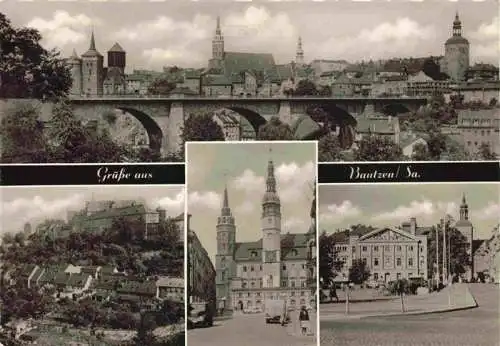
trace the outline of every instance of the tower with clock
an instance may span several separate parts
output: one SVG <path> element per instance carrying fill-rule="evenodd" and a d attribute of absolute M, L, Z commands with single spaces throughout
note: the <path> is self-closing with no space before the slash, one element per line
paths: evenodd
<path fill-rule="evenodd" d="M 469 67 L 470 51 L 468 40 L 462 36 L 462 25 L 457 12 L 453 25 L 453 32 L 451 37 L 445 42 L 444 71 L 453 81 L 461 81 L 465 80 L 465 74 Z"/>
<path fill-rule="evenodd" d="M 276 180 L 274 174 L 274 166 L 273 161 L 269 160 L 268 164 L 266 184 L 266 191 L 263 197 L 262 206 L 261 226 L 263 235 L 262 240 L 262 250 L 263 254 L 262 258 L 264 274 L 263 281 L 263 288 L 273 288 L 280 287 L 280 274 L 281 244 L 281 209 L 280 200 L 276 188 Z"/>
<path fill-rule="evenodd" d="M 231 307 L 232 298 L 231 295 L 231 280 L 235 271 L 234 255 L 235 245 L 235 238 L 236 230 L 235 219 L 229 206 L 227 188 L 225 188 L 224 193 L 223 205 L 221 209 L 221 213 L 218 218 L 216 227 L 217 237 L 216 272 L 216 295 L 217 303 L 219 308 L 226 308 Z"/>

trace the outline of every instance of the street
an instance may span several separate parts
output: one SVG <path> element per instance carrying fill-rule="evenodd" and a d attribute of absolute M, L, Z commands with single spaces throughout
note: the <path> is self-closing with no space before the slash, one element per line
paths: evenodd
<path fill-rule="evenodd" d="M 264 314 L 253 314 L 251 315 L 235 314 L 234 318 L 218 322 L 211 328 L 205 328 L 189 330 L 187 334 L 187 343 L 191 346 L 297 346 L 313 346 L 317 345 L 316 336 L 302 336 L 295 332 L 299 330 L 297 318 L 291 317 L 292 321 L 288 326 L 284 327 L 278 324 L 265 324 Z M 314 314 L 310 312 L 311 323 L 311 327 L 316 333 L 316 319 Z"/>
<path fill-rule="evenodd" d="M 452 312 L 400 317 L 382 317 L 357 320 L 345 320 L 322 322 L 320 333 L 321 345 L 364 346 L 475 346 L 497 346 L 500 342 L 498 327 L 499 305 L 499 287 L 488 284 L 472 284 L 468 287 L 480 307 L 472 309 Z"/>

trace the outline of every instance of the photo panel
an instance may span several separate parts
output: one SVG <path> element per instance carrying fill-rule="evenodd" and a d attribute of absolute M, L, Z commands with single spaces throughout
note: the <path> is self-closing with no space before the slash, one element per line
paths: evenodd
<path fill-rule="evenodd" d="M 320 345 L 362 346 L 367 345 L 407 346 L 436 344 L 445 345 L 494 345 L 500 342 L 498 331 L 500 265 L 500 232 L 498 220 L 500 183 L 361 184 L 318 185 L 319 233 L 318 245 L 320 293 Z M 481 330 L 481 337 L 477 338 L 477 330 Z"/>
<path fill-rule="evenodd" d="M 317 142 L 275 142 L 187 143 L 186 180 L 188 225 L 187 324 L 187 343 L 192 346 L 203 345 L 317 345 L 318 335 L 317 299 L 316 212 Z"/>
<path fill-rule="evenodd" d="M 5 163 L 78 162 L 184 162 L 184 142 L 192 141 L 287 140 L 319 140 L 319 162 L 387 161 L 473 161 L 496 160 L 500 154 L 498 132 L 500 103 L 499 58 L 498 1 L 430 1 L 426 5 L 413 1 L 380 2 L 332 1 L 288 1 L 249 3 L 245 1 L 98 1 L 89 6 L 85 1 L 13 1 L 2 1 L 2 24 L 6 32 L 1 57 L 5 63 L 0 86 L 0 117 L 3 123 L 1 161 Z M 51 49 L 60 55 L 52 56 Z"/>
<path fill-rule="evenodd" d="M 1 188 L 0 257 L 0 302 L 1 308 L 0 343 L 4 345 L 24 345 L 29 344 L 61 346 L 66 345 L 185 345 L 185 260 L 185 188 L 183 184 L 133 185 L 80 184 L 82 180 L 74 179 L 81 185 L 14 185 L 13 172 L 22 172 L 23 166 L 1 166 L 1 172 L 9 179 L 3 179 Z M 94 171 L 86 179 L 92 181 L 100 169 L 118 166 L 104 165 L 99 167 L 81 166 L 81 172 Z M 44 174 L 51 168 L 53 174 L 68 172 L 68 166 L 46 166 L 37 173 Z M 147 170 L 148 166 L 121 166 L 117 171 Z M 16 182 L 31 183 L 25 175 Z M 32 167 L 30 173 L 37 174 Z"/>

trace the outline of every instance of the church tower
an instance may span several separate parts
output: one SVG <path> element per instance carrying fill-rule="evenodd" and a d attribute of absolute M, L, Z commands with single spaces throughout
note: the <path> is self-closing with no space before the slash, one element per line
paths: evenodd
<path fill-rule="evenodd" d="M 217 237 L 216 272 L 216 291 L 217 307 L 219 308 L 232 309 L 231 284 L 231 280 L 235 271 L 235 266 L 234 259 L 236 227 L 235 220 L 229 207 L 227 187 L 224 190 L 224 197 L 220 215 L 218 218 L 216 227 Z"/>
<path fill-rule="evenodd" d="M 299 35 L 298 41 L 295 61 L 298 66 L 299 64 L 299 66 L 304 64 L 304 52 L 302 46 L 302 41 L 300 36 Z"/>
<path fill-rule="evenodd" d="M 215 33 L 214 37 L 212 41 L 212 58 L 209 62 L 209 68 L 217 69 L 221 69 L 223 65 L 224 53 L 224 38 L 221 29 L 220 21 L 220 17 L 217 15 L 217 21 Z"/>
<path fill-rule="evenodd" d="M 469 67 L 470 59 L 470 49 L 468 40 L 462 36 L 462 24 L 457 12 L 453 23 L 452 36 L 445 42 L 444 71 L 452 80 L 461 81 L 465 80 L 465 74 Z"/>
<path fill-rule="evenodd" d="M 94 36 L 93 30 L 91 36 L 90 46 L 88 51 L 82 55 L 82 93 L 92 96 L 101 96 L 103 93 L 104 71 L 103 60 L 103 56 L 98 52 L 96 48 Z"/>
<path fill-rule="evenodd" d="M 272 159 L 268 163 L 266 186 L 266 190 L 262 202 L 262 214 L 261 218 L 263 235 L 262 239 L 263 263 L 263 288 L 273 288 L 280 287 L 280 271 L 281 249 L 281 210 L 280 201 L 276 187 L 276 180 L 274 174 L 274 165 Z"/>
<path fill-rule="evenodd" d="M 466 247 L 467 254 L 469 257 L 470 265 L 468 269 L 467 267 L 466 274 L 466 278 L 470 280 L 474 274 L 473 269 L 473 255 L 472 251 L 473 235 L 473 226 L 469 219 L 469 212 L 465 194 L 464 194 L 462 198 L 462 202 L 460 206 L 459 216 L 459 220 L 456 222 L 455 227 L 461 234 L 465 236 L 467 242 Z"/>
<path fill-rule="evenodd" d="M 70 91 L 70 95 L 80 96 L 82 93 L 82 60 L 78 56 L 75 49 L 72 55 L 68 60 L 68 64 L 70 65 L 70 71 L 72 79 L 72 85 Z"/>

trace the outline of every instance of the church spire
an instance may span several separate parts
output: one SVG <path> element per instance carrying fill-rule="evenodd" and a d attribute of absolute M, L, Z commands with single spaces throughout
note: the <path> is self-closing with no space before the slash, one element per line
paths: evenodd
<path fill-rule="evenodd" d="M 459 17 L 458 10 L 456 13 L 455 19 L 453 23 L 453 36 L 461 36 L 462 32 L 462 28 L 461 21 Z"/>
<path fill-rule="evenodd" d="M 89 50 L 96 50 L 95 40 L 94 35 L 94 30 L 92 27 L 91 38 L 90 42 L 90 46 Z"/>
<path fill-rule="evenodd" d="M 228 195 L 227 186 L 225 186 L 224 190 L 223 205 L 221 211 L 221 216 L 231 216 L 231 211 L 229 205 L 228 199 Z"/>
<path fill-rule="evenodd" d="M 217 21 L 216 28 L 216 35 L 221 35 L 220 17 L 221 16 L 217 16 L 217 18 L 216 23 Z"/>
<path fill-rule="evenodd" d="M 299 64 L 303 64 L 304 62 L 304 52 L 302 46 L 302 40 L 300 35 L 298 38 L 298 39 L 296 55 L 296 63 Z"/>
<path fill-rule="evenodd" d="M 274 164 L 272 160 L 272 157 L 270 157 L 268 163 L 267 175 L 266 186 L 266 192 L 271 192 L 275 193 L 276 191 L 276 180 L 274 174 Z M 269 149 L 270 155 L 271 156 L 272 154 L 272 148 Z"/>
<path fill-rule="evenodd" d="M 460 220 L 468 220 L 468 205 L 467 205 L 465 193 L 464 193 L 462 197 L 462 202 L 460 206 Z"/>

